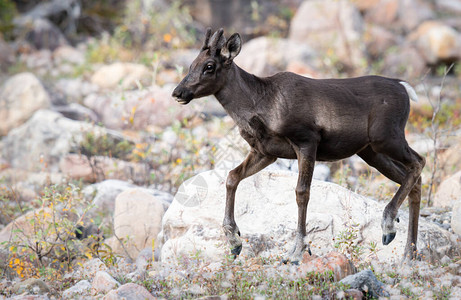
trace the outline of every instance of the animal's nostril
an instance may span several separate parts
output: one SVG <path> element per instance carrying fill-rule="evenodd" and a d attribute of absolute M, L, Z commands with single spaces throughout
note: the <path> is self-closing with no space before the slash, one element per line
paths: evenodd
<path fill-rule="evenodd" d="M 173 91 L 172 96 L 177 98 L 181 96 L 181 93 L 179 89 L 177 88 Z"/>

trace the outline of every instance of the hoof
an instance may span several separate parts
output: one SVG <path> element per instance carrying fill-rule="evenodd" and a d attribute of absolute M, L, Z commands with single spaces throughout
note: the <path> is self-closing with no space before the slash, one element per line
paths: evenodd
<path fill-rule="evenodd" d="M 240 254 L 242 249 L 242 245 L 238 245 L 240 246 L 237 246 L 231 249 L 231 254 L 233 254 L 234 255 L 234 259 L 236 259 L 236 257 Z"/>
<path fill-rule="evenodd" d="M 382 236 L 382 241 L 383 245 L 387 245 L 393 241 L 396 235 L 396 233 L 394 232 L 390 233 L 389 233 Z"/>
<path fill-rule="evenodd" d="M 299 265 L 299 261 L 297 260 L 291 260 L 287 258 L 283 258 L 285 259 L 282 259 L 282 263 L 285 264 L 291 263 L 291 264 L 295 265 Z"/>

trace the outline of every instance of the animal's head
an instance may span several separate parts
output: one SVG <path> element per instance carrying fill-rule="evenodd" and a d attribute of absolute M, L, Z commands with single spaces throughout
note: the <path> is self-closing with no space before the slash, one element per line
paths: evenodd
<path fill-rule="evenodd" d="M 229 73 L 233 60 L 241 50 L 241 39 L 239 33 L 234 33 L 227 41 L 223 35 L 223 29 L 220 29 L 211 36 L 211 29 L 207 29 L 206 35 L 204 43 L 199 54 L 191 65 L 188 73 L 175 89 L 172 95 L 180 104 L 188 104 L 192 99 L 211 95 L 217 93 L 223 86 L 229 78 Z"/>

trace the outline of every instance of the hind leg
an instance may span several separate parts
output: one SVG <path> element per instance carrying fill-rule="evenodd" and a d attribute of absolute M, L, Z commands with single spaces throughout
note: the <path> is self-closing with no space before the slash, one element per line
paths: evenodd
<path fill-rule="evenodd" d="M 383 213 L 382 225 L 383 235 L 383 244 L 387 245 L 395 238 L 396 232 L 394 224 L 398 210 L 407 195 L 409 195 L 409 224 L 407 242 L 405 250 L 405 257 L 415 258 L 416 252 L 416 247 L 418 228 L 419 212 L 421 197 L 421 184 L 420 173 L 424 165 L 424 159 L 420 157 L 417 153 L 407 146 L 408 152 L 412 154 L 410 159 L 393 160 L 390 155 L 377 152 L 370 146 L 357 154 L 361 157 L 370 165 L 374 167 L 385 176 L 397 183 L 401 184 L 399 189 L 391 201 L 386 207 Z M 398 155 L 393 156 L 398 158 Z"/>

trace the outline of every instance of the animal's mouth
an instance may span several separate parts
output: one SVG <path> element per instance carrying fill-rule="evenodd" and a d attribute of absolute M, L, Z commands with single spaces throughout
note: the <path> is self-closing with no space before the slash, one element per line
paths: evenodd
<path fill-rule="evenodd" d="M 189 103 L 192 99 L 188 99 L 176 98 L 176 101 L 182 105 L 185 105 Z"/>
<path fill-rule="evenodd" d="M 175 98 L 176 102 L 181 103 L 179 104 L 185 105 L 187 104 L 194 98 L 194 94 L 186 90 L 180 91 L 182 90 L 175 90 L 172 95 Z"/>

